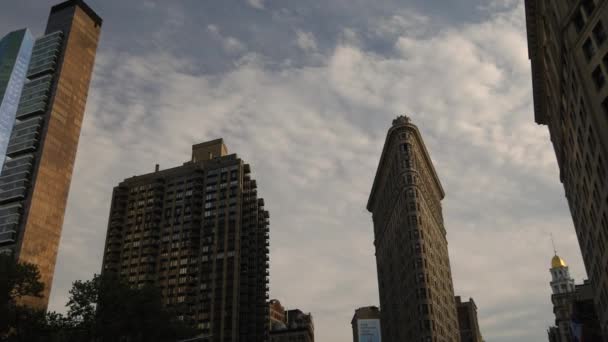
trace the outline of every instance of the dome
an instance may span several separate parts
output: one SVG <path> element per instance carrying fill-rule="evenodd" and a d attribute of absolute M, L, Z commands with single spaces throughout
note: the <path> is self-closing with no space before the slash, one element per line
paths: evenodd
<path fill-rule="evenodd" d="M 551 265 L 552 263 L 552 268 L 568 267 L 565 261 L 560 257 L 557 255 L 555 255 L 552 259 Z"/>

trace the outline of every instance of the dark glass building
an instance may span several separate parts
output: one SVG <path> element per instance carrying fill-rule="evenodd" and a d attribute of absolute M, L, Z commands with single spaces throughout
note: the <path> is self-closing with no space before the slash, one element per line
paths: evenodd
<path fill-rule="evenodd" d="M 102 268 L 102 274 L 119 276 L 133 286 L 153 285 L 161 288 L 164 305 L 178 313 L 180 318 L 199 329 L 202 341 L 225 342 L 264 342 L 268 340 L 269 322 L 268 294 L 269 240 L 269 214 L 264 208 L 264 200 L 258 197 L 256 181 L 252 178 L 250 166 L 234 154 L 229 154 L 221 138 L 193 146 L 192 159 L 181 166 L 155 172 L 126 179 L 114 188 Z"/>
<path fill-rule="evenodd" d="M 441 201 L 444 197 L 444 192 L 418 128 L 406 116 L 400 116 L 394 122 L 388 133 L 374 181 L 367 208 L 373 215 L 374 230 L 381 313 L 382 337 L 383 342 L 420 341 L 430 341 L 455 342 L 460 340 L 448 251 L 448 246 L 442 213 Z"/>
<path fill-rule="evenodd" d="M 12 129 L 15 122 L 15 118 L 26 77 L 34 43 L 33 37 L 28 29 L 24 29 L 10 33 L 0 40 L 0 170 L 4 163 L 5 155 Z"/>
<path fill-rule="evenodd" d="M 13 253 L 19 261 L 32 263 L 38 266 L 45 286 L 42 298 L 25 298 L 24 304 L 44 309 L 48 303 L 71 179 L 90 82 L 92 75 L 102 20 L 95 12 L 82 1 L 71 0 L 52 7 L 44 36 L 36 40 L 27 72 L 27 79 L 23 88 L 14 124 L 6 152 L 6 159 L 0 175 L 0 252 Z"/>
<path fill-rule="evenodd" d="M 608 74 L 608 1 L 599 0 L 563 1 L 540 0 L 525 0 L 529 57 L 531 62 L 535 120 L 537 124 L 547 125 L 555 152 L 560 172 L 560 180 L 563 184 L 592 292 L 603 333 L 603 340 L 608 341 L 608 151 L 608 85 L 606 81 Z"/>

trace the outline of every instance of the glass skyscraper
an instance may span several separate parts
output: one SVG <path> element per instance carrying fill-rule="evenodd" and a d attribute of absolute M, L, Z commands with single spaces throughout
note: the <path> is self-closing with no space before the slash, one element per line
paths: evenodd
<path fill-rule="evenodd" d="M 22 29 L 8 34 L 0 40 L 0 168 L 4 163 L 5 155 L 14 123 L 17 110 L 22 90 L 26 80 L 26 75 L 34 44 L 34 38 L 28 29 Z"/>

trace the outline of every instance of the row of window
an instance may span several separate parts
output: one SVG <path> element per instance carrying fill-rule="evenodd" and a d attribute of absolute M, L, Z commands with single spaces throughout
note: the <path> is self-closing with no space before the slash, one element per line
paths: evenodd
<path fill-rule="evenodd" d="M 573 17 L 573 22 L 577 33 L 580 33 L 584 28 L 589 19 L 592 15 L 595 10 L 596 5 L 594 0 L 582 0 L 579 8 L 577 8 Z"/>

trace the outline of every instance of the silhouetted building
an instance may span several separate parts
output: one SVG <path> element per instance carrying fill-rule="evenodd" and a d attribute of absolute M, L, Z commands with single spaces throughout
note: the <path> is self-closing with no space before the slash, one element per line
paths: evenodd
<path fill-rule="evenodd" d="M 198 328 L 207 341 L 219 342 L 238 341 L 264 342 L 268 340 L 269 321 L 268 308 L 269 214 L 264 208 L 264 200 L 257 196 L 257 183 L 251 176 L 251 167 L 234 154 L 228 154 L 222 138 L 193 146 L 192 159 L 181 166 L 160 171 L 157 165 L 155 172 L 126 179 L 114 188 L 104 256 L 102 273 L 119 275 L 133 286 L 155 285 L 161 289 L 164 305 L 179 313 L 180 318 Z"/>
<path fill-rule="evenodd" d="M 379 342 L 381 338 L 381 332 L 380 311 L 378 307 L 374 306 L 367 307 L 362 307 L 355 310 L 355 313 L 351 321 L 351 324 L 353 332 L 353 342 Z"/>
<path fill-rule="evenodd" d="M 6 152 L 14 123 L 23 87 L 25 83 L 30 60 L 34 43 L 34 39 L 28 29 L 23 29 L 8 34 L 0 40 L 0 169 L 3 166 Z M 0 233 L 0 241 L 2 241 L 5 234 Z"/>
<path fill-rule="evenodd" d="M 458 341 L 459 333 L 447 244 L 446 232 L 443 222 L 441 201 L 444 197 L 444 192 L 418 128 L 405 115 L 397 118 L 389 129 L 367 207 L 373 215 L 377 268 L 378 274 L 383 342 L 420 341 Z"/>
<path fill-rule="evenodd" d="M 275 329 L 270 330 L 270 342 L 314 342 L 314 325 L 312 315 L 303 313 L 301 310 L 296 309 L 294 310 L 289 310 L 285 312 L 285 326 L 283 327 L 279 325 L 275 326 Z"/>
<path fill-rule="evenodd" d="M 536 123 L 547 125 L 556 155 L 560 173 L 560 179 L 564 186 L 587 273 L 593 288 L 593 297 L 604 333 L 605 342 L 608 337 L 608 273 L 605 269 L 607 257 L 606 246 L 608 239 L 608 177 L 608 88 L 606 77 L 608 70 L 608 2 L 599 0 L 563 1 L 541 0 L 525 0 L 529 57 L 531 61 L 535 119 Z"/>
<path fill-rule="evenodd" d="M 52 7 L 44 36 L 36 40 L 31 57 L 14 124 L 6 152 L 6 159 L 0 175 L 0 241 L 0 252 L 14 253 L 19 262 L 29 262 L 38 266 L 45 287 L 41 298 L 25 298 L 23 304 L 45 309 L 48 303 L 71 179 L 90 82 L 92 75 L 102 20 L 93 10 L 82 1 L 71 0 Z"/>
<path fill-rule="evenodd" d="M 458 315 L 459 328 L 460 334 L 460 342 L 483 342 L 478 321 L 477 307 L 472 297 L 468 302 L 462 302 L 460 295 L 455 297 L 455 298 Z"/>
<path fill-rule="evenodd" d="M 552 288 L 552 294 L 551 299 L 554 307 L 553 311 L 555 315 L 555 326 L 549 328 L 548 333 L 549 342 L 569 342 L 592 341 L 601 341 L 601 332 L 598 319 L 593 304 L 593 291 L 590 283 L 586 281 L 581 285 L 575 285 L 573 280 L 570 275 L 566 262 L 556 254 L 552 259 L 550 272 L 552 276 L 551 286 Z"/>

